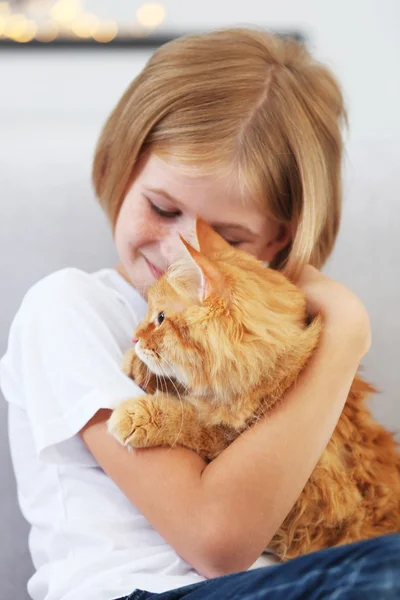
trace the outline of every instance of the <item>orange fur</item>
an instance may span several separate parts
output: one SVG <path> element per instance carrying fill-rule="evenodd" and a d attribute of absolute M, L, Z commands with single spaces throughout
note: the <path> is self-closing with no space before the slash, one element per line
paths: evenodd
<path fill-rule="evenodd" d="M 149 294 L 149 310 L 146 318 L 134 334 L 140 341 L 137 352 L 130 351 L 124 361 L 123 370 L 152 395 L 125 401 L 114 411 L 108 426 L 122 443 L 138 447 L 179 444 L 193 449 L 208 460 L 212 460 L 242 432 L 281 400 L 286 390 L 293 384 L 317 346 L 323 323 L 319 317 L 307 326 L 305 294 L 279 272 L 268 269 L 253 257 L 229 246 L 202 221 L 198 220 L 197 231 L 200 253 L 183 240 L 188 255 L 154 285 Z M 392 434 L 374 421 L 364 403 L 373 388 L 357 376 L 354 380 L 344 409 L 330 442 L 296 503 L 268 546 L 283 560 L 312 551 L 400 530 L 400 459 Z M 157 318 L 161 312 L 166 316 L 160 325 Z"/>

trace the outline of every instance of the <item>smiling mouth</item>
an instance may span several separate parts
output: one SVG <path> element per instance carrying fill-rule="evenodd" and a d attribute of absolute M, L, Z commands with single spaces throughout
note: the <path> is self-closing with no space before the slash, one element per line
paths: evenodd
<path fill-rule="evenodd" d="M 154 278 L 158 280 L 159 279 L 161 278 L 164 273 L 164 272 L 157 267 L 152 263 L 150 261 L 149 262 L 145 256 L 144 258 L 149 269 Z"/>

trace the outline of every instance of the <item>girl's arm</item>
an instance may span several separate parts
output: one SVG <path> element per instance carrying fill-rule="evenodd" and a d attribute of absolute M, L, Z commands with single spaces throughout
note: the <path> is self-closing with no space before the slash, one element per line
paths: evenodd
<path fill-rule="evenodd" d="M 268 417 L 262 420 L 233 442 L 221 455 L 208 465 L 196 454 L 184 448 L 165 449 L 161 448 L 127 451 L 107 433 L 106 423 L 111 411 L 99 411 L 81 432 L 83 440 L 105 471 L 171 546 L 196 569 L 208 578 L 247 569 L 259 556 L 283 521 L 301 492 L 327 444 L 338 421 L 359 363 L 369 346 L 369 322 L 364 307 L 351 292 L 313 269 L 307 269 L 300 284 L 308 295 L 312 312 L 324 312 L 326 325 L 320 346 L 295 386 L 286 394 L 284 402 Z"/>

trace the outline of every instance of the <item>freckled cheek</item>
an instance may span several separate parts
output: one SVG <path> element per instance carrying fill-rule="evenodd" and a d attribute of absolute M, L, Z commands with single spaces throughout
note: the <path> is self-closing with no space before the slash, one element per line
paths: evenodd
<path fill-rule="evenodd" d="M 139 215 L 132 224 L 132 228 L 126 233 L 130 234 L 132 241 L 137 247 L 141 247 L 149 243 L 156 241 L 161 232 L 159 227 L 144 215 Z"/>
<path fill-rule="evenodd" d="M 135 214 L 126 215 L 126 218 L 121 214 L 120 238 L 122 238 L 124 245 L 128 245 L 131 251 L 134 251 L 148 245 L 158 241 L 163 238 L 165 227 L 150 215 L 145 214 L 141 211 Z"/>
<path fill-rule="evenodd" d="M 151 218 L 143 218 L 141 225 L 142 235 L 147 238 L 148 242 L 153 242 L 161 240 L 165 235 L 166 225 L 162 223 L 157 219 L 149 217 Z"/>

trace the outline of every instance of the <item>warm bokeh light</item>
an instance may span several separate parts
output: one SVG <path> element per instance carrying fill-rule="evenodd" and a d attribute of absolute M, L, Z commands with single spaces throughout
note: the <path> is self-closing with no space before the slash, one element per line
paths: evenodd
<path fill-rule="evenodd" d="M 23 32 L 26 26 L 27 22 L 26 18 L 23 14 L 19 14 L 15 13 L 17 14 L 13 14 L 6 18 L 5 25 L 5 35 L 10 38 L 14 39 L 20 36 Z"/>
<path fill-rule="evenodd" d="M 51 8 L 51 16 L 57 21 L 61 23 L 70 23 L 79 16 L 82 10 L 81 2 L 78 0 L 60 0 Z"/>
<path fill-rule="evenodd" d="M 59 33 L 59 27 L 54 21 L 48 21 L 41 24 L 40 28 L 35 37 L 38 41 L 46 43 L 53 41 L 56 39 Z"/>
<path fill-rule="evenodd" d="M 21 43 L 25 43 L 29 42 L 33 40 L 37 32 L 37 24 L 33 21 L 31 20 L 27 22 L 25 29 L 20 35 L 18 39 L 16 41 Z"/>
<path fill-rule="evenodd" d="M 162 23 L 165 17 L 165 9 L 163 5 L 158 3 L 145 3 L 139 7 L 136 13 L 137 18 L 141 26 L 148 28 L 156 27 Z"/>
<path fill-rule="evenodd" d="M 137 21 L 119 25 L 115 20 L 102 20 L 93 13 L 84 12 L 83 8 L 84 4 L 83 0 L 37 0 L 41 13 L 40 17 L 28 7 L 25 14 L 17 14 L 10 12 L 10 2 L 0 2 L 0 37 L 6 37 L 17 42 L 26 42 L 35 39 L 41 42 L 50 42 L 60 38 L 75 38 L 87 39 L 91 38 L 100 43 L 108 43 L 115 39 L 119 33 L 125 36 L 140 38 L 148 35 L 150 30 L 154 29 L 164 21 L 165 11 L 163 4 L 146 2 L 141 4 L 136 13 Z M 35 15 L 38 22 L 31 19 L 29 15 Z"/>
<path fill-rule="evenodd" d="M 37 30 L 37 26 L 35 21 L 26 19 L 25 15 L 19 14 L 13 14 L 8 17 L 5 26 L 5 35 L 16 42 L 22 43 L 26 43 L 30 41 L 35 37 Z"/>
<path fill-rule="evenodd" d="M 81 15 L 78 19 L 71 24 L 71 31 L 77 36 L 81 38 L 88 38 L 92 36 L 96 31 L 99 25 L 99 19 L 94 15 L 87 13 Z"/>
<path fill-rule="evenodd" d="M 113 40 L 117 35 L 118 31 L 118 27 L 116 21 L 102 21 L 98 26 L 92 35 L 93 39 L 101 43 L 107 43 Z"/>

